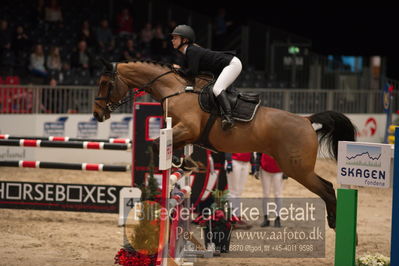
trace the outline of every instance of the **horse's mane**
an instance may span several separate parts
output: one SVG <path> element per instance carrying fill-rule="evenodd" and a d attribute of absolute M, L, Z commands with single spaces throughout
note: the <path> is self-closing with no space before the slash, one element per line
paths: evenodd
<path fill-rule="evenodd" d="M 150 59 L 142 60 L 137 59 L 137 60 L 126 61 L 126 63 L 144 63 L 157 65 L 163 67 L 165 67 L 171 70 L 173 69 L 173 67 L 171 63 L 168 63 L 154 60 Z"/>
<path fill-rule="evenodd" d="M 205 81 L 208 84 L 214 80 L 214 78 L 212 74 L 208 73 L 202 73 L 195 77 L 191 78 L 187 77 L 183 75 L 177 71 L 174 72 L 185 80 L 190 84 L 197 84 L 197 82 Z M 162 67 L 167 68 L 170 70 L 175 70 L 173 66 L 173 64 L 165 62 L 158 61 L 150 59 L 142 60 L 138 59 L 136 60 L 126 61 L 126 63 L 139 63 L 154 64 L 154 65 Z"/>

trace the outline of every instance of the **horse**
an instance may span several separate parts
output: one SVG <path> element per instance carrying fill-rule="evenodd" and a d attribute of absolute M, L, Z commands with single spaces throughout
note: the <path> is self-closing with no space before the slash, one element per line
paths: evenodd
<path fill-rule="evenodd" d="M 329 228 L 335 229 L 336 209 L 336 197 L 333 184 L 315 173 L 315 165 L 317 157 L 319 144 L 325 142 L 333 158 L 337 160 L 338 140 L 355 141 L 356 129 L 349 119 L 343 114 L 335 111 L 326 111 L 314 114 L 307 117 L 301 116 L 282 110 L 260 106 L 251 121 L 246 123 L 236 121 L 234 129 L 222 130 L 220 117 L 215 120 L 206 139 L 219 152 L 239 153 L 254 152 L 266 153 L 274 158 L 284 173 L 295 180 L 320 197 L 325 203 Z M 201 109 L 196 91 L 210 81 L 199 77 L 195 83 L 179 74 L 171 65 L 153 61 L 138 61 L 123 63 L 111 63 L 103 60 L 104 70 L 99 79 L 98 97 L 96 97 L 93 106 L 93 116 L 100 122 L 110 118 L 112 112 L 120 105 L 129 100 L 129 92 L 134 88 L 144 91 L 151 95 L 156 101 L 160 102 L 165 114 L 172 117 L 173 137 L 173 150 L 179 149 L 187 144 L 195 144 L 203 134 L 210 114 Z"/>

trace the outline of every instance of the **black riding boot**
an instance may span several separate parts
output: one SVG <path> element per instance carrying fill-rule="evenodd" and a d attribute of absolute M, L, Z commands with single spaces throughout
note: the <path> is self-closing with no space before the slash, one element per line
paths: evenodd
<path fill-rule="evenodd" d="M 275 219 L 274 223 L 274 227 L 280 228 L 281 227 L 281 223 L 280 218 L 278 215 Z"/>
<path fill-rule="evenodd" d="M 268 220 L 268 216 L 266 215 L 264 215 L 264 220 L 260 226 L 262 227 L 266 227 L 270 226 L 270 221 Z"/>
<path fill-rule="evenodd" d="M 232 113 L 230 103 L 228 99 L 225 91 L 222 91 L 216 98 L 223 112 L 222 113 L 222 129 L 225 130 L 232 128 L 234 126 L 234 122 L 232 118 Z"/>

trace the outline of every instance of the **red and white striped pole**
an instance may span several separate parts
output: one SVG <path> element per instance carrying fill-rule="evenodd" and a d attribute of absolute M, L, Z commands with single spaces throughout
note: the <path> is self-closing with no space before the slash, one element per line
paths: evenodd
<path fill-rule="evenodd" d="M 0 139 L 18 140 L 22 139 L 37 140 L 58 141 L 63 142 L 76 141 L 81 142 L 85 141 L 92 142 L 96 142 L 115 143 L 126 144 L 131 143 L 131 139 L 119 138 L 99 139 L 93 139 L 73 138 L 65 136 L 50 136 L 46 137 L 28 136 L 15 136 L 7 134 L 0 134 Z"/>
<path fill-rule="evenodd" d="M 131 170 L 129 165 L 124 166 L 110 165 L 101 164 L 87 163 L 66 163 L 52 162 L 30 161 L 20 160 L 18 161 L 0 161 L 0 167 L 10 167 L 29 168 L 33 168 L 56 169 L 74 170 L 93 171 L 106 171 L 121 172 L 125 172 Z"/>
<path fill-rule="evenodd" d="M 127 150 L 131 148 L 131 143 L 124 144 L 116 143 L 94 142 L 85 141 L 81 142 L 75 141 L 66 142 L 60 141 L 31 140 L 32 139 L 0 139 L 0 146 L 10 146 L 31 147 L 35 147 L 58 148 L 76 148 L 81 149 L 116 150 Z"/>

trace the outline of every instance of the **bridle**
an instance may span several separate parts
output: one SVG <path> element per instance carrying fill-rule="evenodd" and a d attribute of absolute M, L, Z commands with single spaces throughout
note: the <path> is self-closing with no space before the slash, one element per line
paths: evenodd
<path fill-rule="evenodd" d="M 117 80 L 121 81 L 128 87 L 129 87 L 124 80 L 120 78 L 120 74 L 118 73 L 117 68 L 118 63 L 111 63 L 111 67 L 105 67 L 101 75 L 109 76 L 110 80 L 106 82 L 108 86 L 107 95 L 104 97 L 95 97 L 95 104 L 101 109 L 106 112 L 112 113 L 114 111 L 122 105 L 132 100 L 137 95 L 152 89 L 151 87 L 156 81 L 162 77 L 171 73 L 175 73 L 175 70 L 173 69 L 164 73 L 156 77 L 152 80 L 143 86 L 139 88 L 135 88 L 130 90 L 127 96 L 117 102 L 112 102 L 111 98 L 112 92 L 115 88 L 115 84 Z M 106 106 L 105 107 L 98 103 L 99 99 L 105 101 Z"/>

